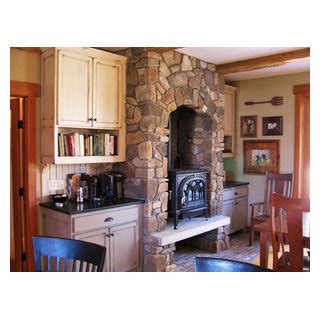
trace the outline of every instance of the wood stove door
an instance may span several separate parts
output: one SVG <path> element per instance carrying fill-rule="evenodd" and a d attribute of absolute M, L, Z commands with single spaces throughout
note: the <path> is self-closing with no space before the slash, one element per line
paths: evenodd
<path fill-rule="evenodd" d="M 193 177 L 187 177 L 181 182 L 179 186 L 178 203 L 178 209 L 184 209 L 197 207 L 206 204 L 206 183 L 204 179 L 200 177 L 196 177 L 192 176 Z"/>

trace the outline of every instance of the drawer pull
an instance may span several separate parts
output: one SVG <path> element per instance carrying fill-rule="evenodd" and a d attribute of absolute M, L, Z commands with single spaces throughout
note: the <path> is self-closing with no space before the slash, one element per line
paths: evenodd
<path fill-rule="evenodd" d="M 108 236 L 114 236 L 114 234 L 112 233 Z"/>
<path fill-rule="evenodd" d="M 109 222 L 114 220 L 114 218 L 113 217 L 109 217 L 105 219 L 104 222 Z"/>

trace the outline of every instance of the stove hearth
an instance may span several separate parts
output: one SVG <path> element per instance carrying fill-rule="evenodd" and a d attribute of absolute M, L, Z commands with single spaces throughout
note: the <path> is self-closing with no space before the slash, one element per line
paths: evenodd
<path fill-rule="evenodd" d="M 204 215 L 207 220 L 208 205 L 207 201 L 208 179 L 209 174 L 206 170 L 190 169 L 171 169 L 169 172 L 169 215 L 173 217 L 174 223 L 174 229 L 177 229 L 178 225 L 178 219 L 183 219 L 186 215 L 188 218 Z"/>

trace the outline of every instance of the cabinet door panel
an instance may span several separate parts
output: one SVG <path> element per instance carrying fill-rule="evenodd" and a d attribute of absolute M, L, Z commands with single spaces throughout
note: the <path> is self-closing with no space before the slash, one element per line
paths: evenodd
<path fill-rule="evenodd" d="M 109 239 L 107 236 L 107 230 L 100 230 L 99 232 L 93 233 L 95 232 L 86 233 L 79 235 L 74 236 L 74 239 L 79 240 L 85 241 L 101 245 L 106 247 L 107 248 L 106 253 L 106 257 L 105 261 L 104 270 L 106 272 L 110 271 L 110 265 L 109 252 L 110 254 L 109 245 Z"/>
<path fill-rule="evenodd" d="M 93 123 L 93 127 L 107 128 L 121 127 L 121 110 L 123 107 L 122 86 L 122 65 L 114 61 L 107 61 L 100 59 L 94 59 L 94 68 L 93 97 L 93 118 L 96 119 Z"/>
<path fill-rule="evenodd" d="M 88 120 L 90 119 L 92 114 L 92 79 L 92 59 L 89 57 L 67 52 L 61 50 L 58 57 L 59 61 L 58 64 L 59 68 L 58 73 L 58 125 L 88 127 L 92 126 L 92 122 Z"/>
<path fill-rule="evenodd" d="M 233 125 L 234 117 L 234 97 L 233 93 L 225 92 L 225 105 L 224 124 L 224 132 L 227 133 L 232 134 L 234 130 L 234 123 Z"/>
<path fill-rule="evenodd" d="M 230 217 L 230 221 L 229 234 L 233 232 L 233 228 L 234 210 L 234 199 L 232 199 L 223 202 L 223 208 L 222 213 L 225 217 L 226 216 Z"/>
<path fill-rule="evenodd" d="M 238 198 L 236 201 L 234 213 L 234 229 L 235 231 L 240 230 L 246 227 L 247 223 L 247 219 L 248 201 L 246 197 L 244 198 Z"/>
<path fill-rule="evenodd" d="M 116 227 L 110 229 L 110 233 L 114 235 L 110 237 L 110 243 L 111 265 L 111 270 L 115 272 L 122 272 L 135 270 L 139 265 L 139 242 L 138 223 L 134 222 L 130 223 Z"/>

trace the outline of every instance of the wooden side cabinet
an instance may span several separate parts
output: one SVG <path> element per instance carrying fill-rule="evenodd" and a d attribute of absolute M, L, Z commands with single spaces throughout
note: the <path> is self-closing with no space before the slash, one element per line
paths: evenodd
<path fill-rule="evenodd" d="M 243 229 L 247 226 L 248 200 L 248 186 L 240 186 L 238 187 L 225 189 L 223 195 L 223 215 L 230 217 L 230 223 L 229 234 L 230 234 Z"/>
<path fill-rule="evenodd" d="M 141 205 L 132 205 L 115 209 L 103 210 L 80 214 L 72 215 L 65 214 L 51 209 L 43 208 L 44 234 L 48 236 L 55 236 L 76 239 L 90 242 L 102 245 L 106 247 L 107 251 L 104 270 L 107 272 L 116 272 L 141 271 L 142 252 L 141 247 Z"/>
<path fill-rule="evenodd" d="M 233 157 L 234 155 L 234 135 L 235 101 L 235 93 L 237 89 L 237 88 L 228 85 L 224 85 L 224 93 L 225 99 L 224 106 L 225 104 L 224 123 L 224 148 L 223 157 Z"/>

